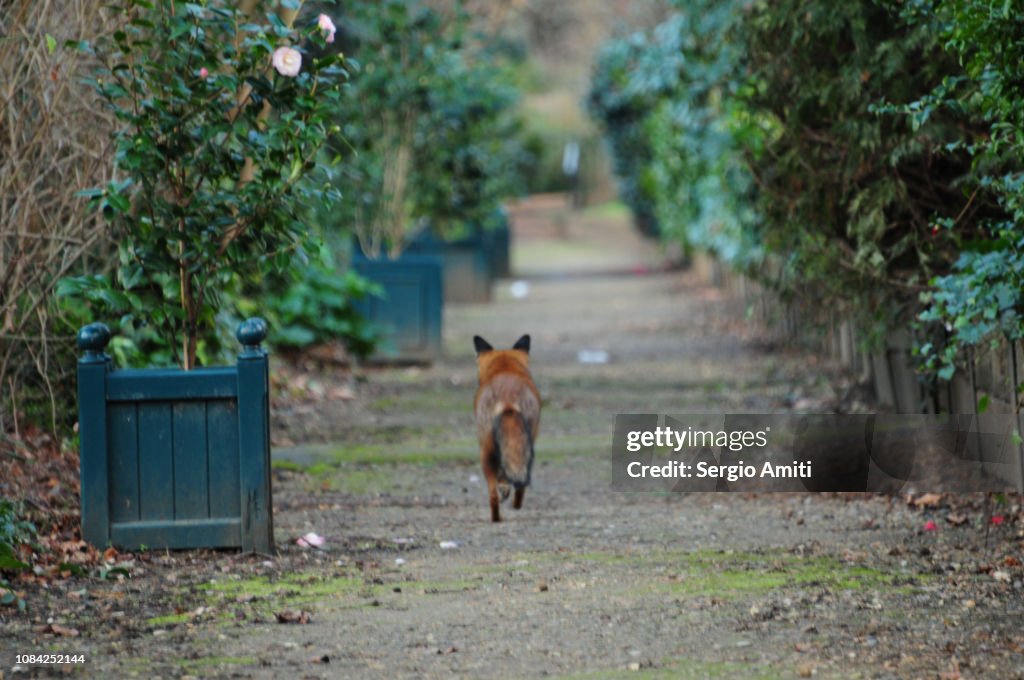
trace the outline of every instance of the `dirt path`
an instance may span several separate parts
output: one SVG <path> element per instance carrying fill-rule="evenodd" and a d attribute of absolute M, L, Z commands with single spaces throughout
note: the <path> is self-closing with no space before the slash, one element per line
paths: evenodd
<path fill-rule="evenodd" d="M 84 675 L 309 678 L 389 677 L 890 678 L 1024 677 L 1020 527 L 1009 522 L 983 530 L 989 516 L 974 498 L 914 509 L 902 499 L 854 496 L 611 493 L 609 446 L 614 414 L 624 412 L 755 412 L 832 403 L 846 387 L 843 379 L 807 357 L 775 349 L 743 321 L 742 305 L 684 273 L 663 271 L 658 249 L 633 237 L 621 212 L 604 208 L 570 216 L 549 198 L 520 210 L 514 266 L 530 290 L 520 299 L 504 281 L 490 305 L 449 306 L 445 321 L 446 359 L 433 367 L 372 370 L 350 389 L 343 377 L 323 372 L 314 392 L 356 398 L 323 398 L 277 412 L 275 477 L 276 531 L 282 554 L 272 558 L 215 553 L 142 556 L 129 583 L 88 585 L 74 607 L 61 604 L 65 591 L 37 604 L 84 631 L 81 637 L 38 644 L 90 651 Z M 545 402 L 533 484 L 519 513 L 505 507 L 506 523 L 490 524 L 472 433 L 470 409 L 475 382 L 471 337 L 477 333 L 504 347 L 526 331 L 533 335 L 532 367 Z M 40 639 L 36 624 L 16 628 L 11 639 L 23 653 Z M 328 538 L 323 550 L 302 549 L 292 541 L 311 530 Z M 580 363 L 580 351 L 607 352 L 609 363 Z M 278 624 L 284 612 L 310 617 L 307 624 Z M 941 530 L 921 531 L 931 518 Z"/>

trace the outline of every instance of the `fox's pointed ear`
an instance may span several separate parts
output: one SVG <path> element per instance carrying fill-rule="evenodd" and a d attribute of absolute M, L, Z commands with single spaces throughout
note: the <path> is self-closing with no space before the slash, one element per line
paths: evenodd
<path fill-rule="evenodd" d="M 514 344 L 513 349 L 522 351 L 528 354 L 530 350 L 530 335 L 524 335 Z"/>
<path fill-rule="evenodd" d="M 473 340 L 475 350 L 478 355 L 484 352 L 491 351 L 494 349 L 486 340 L 479 336 L 474 336 Z"/>

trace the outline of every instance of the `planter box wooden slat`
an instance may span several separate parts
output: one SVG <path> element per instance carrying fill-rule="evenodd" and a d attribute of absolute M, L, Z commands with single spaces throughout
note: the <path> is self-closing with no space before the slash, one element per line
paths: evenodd
<path fill-rule="evenodd" d="M 508 223 L 507 216 L 503 215 L 502 223 L 496 228 L 485 232 L 485 243 L 491 262 L 491 273 L 494 278 L 506 278 L 511 276 L 511 231 Z"/>
<path fill-rule="evenodd" d="M 173 425 L 171 406 L 168 402 L 139 403 L 139 415 L 136 436 L 139 441 L 138 454 L 140 520 L 174 520 L 174 467 L 171 430 Z M 111 449 L 108 460 L 115 466 L 117 457 L 124 454 Z"/>
<path fill-rule="evenodd" d="M 163 521 L 149 522 L 116 523 L 111 526 L 111 543 L 115 545 L 137 545 L 158 546 L 172 548 L 214 548 L 228 546 L 237 546 L 241 544 L 241 520 L 235 519 L 178 520 L 173 525 Z"/>
<path fill-rule="evenodd" d="M 236 401 L 209 401 L 207 405 L 207 426 L 209 449 L 208 459 L 210 487 L 221 491 L 210 495 L 210 503 L 209 516 L 215 518 L 239 518 L 241 512 L 240 497 L 240 458 L 230 453 L 239 449 L 238 415 Z"/>
<path fill-rule="evenodd" d="M 110 522 L 119 522 L 140 521 L 140 505 L 138 455 L 138 408 L 136 404 L 124 403 L 122 404 L 111 404 L 108 410 L 108 431 L 110 442 L 109 450 L 114 453 L 109 462 L 110 478 Z"/>
<path fill-rule="evenodd" d="M 116 371 L 116 379 L 109 382 L 107 397 L 108 401 L 174 400 L 189 399 L 199 400 L 220 398 L 229 399 L 235 398 L 238 392 L 236 368 L 231 367 L 220 367 L 216 368 L 198 368 L 188 372 L 163 369 L 141 370 L 125 369 Z"/>
<path fill-rule="evenodd" d="M 220 493 L 220 490 L 210 486 L 207 473 L 209 453 L 207 443 L 206 402 L 175 402 L 172 408 L 173 435 L 174 517 L 179 520 L 208 518 L 211 492 Z"/>
<path fill-rule="evenodd" d="M 429 231 L 423 231 L 413 237 L 406 246 L 405 253 L 417 255 L 436 255 L 443 259 L 443 289 L 445 301 L 479 303 L 490 301 L 494 279 L 510 276 L 510 232 L 506 218 L 498 227 L 484 230 L 479 228 L 468 236 L 450 241 L 441 239 Z"/>
<path fill-rule="evenodd" d="M 234 547 L 268 553 L 273 545 L 270 476 L 268 361 L 259 343 L 266 335 L 266 323 L 249 320 L 238 332 L 244 346 L 236 367 L 193 370 L 114 370 L 110 358 L 103 352 L 110 333 L 101 325 L 89 325 L 80 333 L 79 344 L 86 352 L 79 362 L 79 417 L 83 538 L 97 546 L 168 548 Z"/>
<path fill-rule="evenodd" d="M 382 330 L 385 339 L 372 358 L 378 360 L 421 362 L 430 362 L 440 357 L 442 352 L 442 337 L 441 332 L 443 309 L 442 258 L 431 255 L 404 255 L 394 260 L 353 257 L 352 267 L 361 275 L 382 287 L 384 291 L 384 298 L 365 298 L 354 303 L 358 312 Z"/>

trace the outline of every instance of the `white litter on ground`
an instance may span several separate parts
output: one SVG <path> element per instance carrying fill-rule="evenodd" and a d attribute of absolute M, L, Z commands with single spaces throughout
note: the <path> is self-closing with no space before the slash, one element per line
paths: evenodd
<path fill-rule="evenodd" d="M 578 362 L 582 364 L 606 364 L 610 361 L 610 356 L 608 352 L 603 350 L 583 349 L 578 351 L 577 358 Z"/>
<path fill-rule="evenodd" d="M 511 283 L 509 290 L 513 298 L 518 299 L 524 299 L 529 295 L 530 287 L 526 281 L 519 280 Z"/>

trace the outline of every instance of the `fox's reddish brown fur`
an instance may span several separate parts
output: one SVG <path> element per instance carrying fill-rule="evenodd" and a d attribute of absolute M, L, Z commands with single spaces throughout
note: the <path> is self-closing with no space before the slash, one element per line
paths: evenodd
<path fill-rule="evenodd" d="M 533 445 L 539 430 L 540 414 L 540 396 L 529 372 L 529 359 L 530 337 L 524 334 L 510 350 L 496 350 L 478 335 L 474 337 L 479 376 L 479 386 L 473 403 L 481 454 L 483 473 L 487 482 L 492 522 L 500 522 L 499 502 L 508 495 L 510 485 L 515 488 L 513 508 L 520 509 L 526 488 L 529 484 L 534 452 Z"/>

